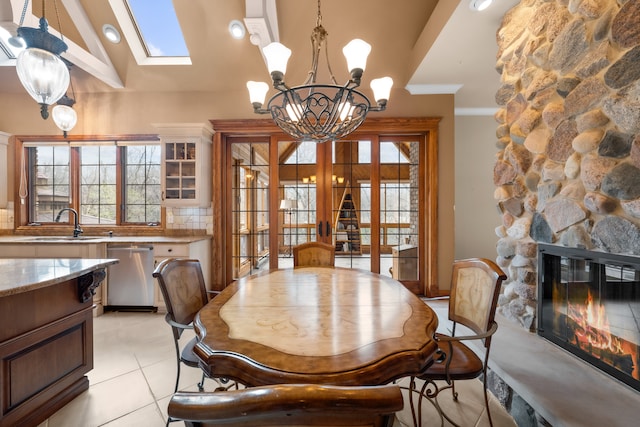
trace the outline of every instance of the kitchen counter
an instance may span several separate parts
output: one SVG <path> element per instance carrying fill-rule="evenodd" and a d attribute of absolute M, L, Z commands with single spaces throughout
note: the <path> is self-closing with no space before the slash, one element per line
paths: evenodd
<path fill-rule="evenodd" d="M 0 383 L 3 389 L 0 401 L 0 426 L 37 426 L 89 387 L 89 381 L 86 375 L 93 367 L 93 293 L 106 275 L 106 266 L 118 263 L 117 259 L 17 259 L 0 259 L 0 356 Z"/>
<path fill-rule="evenodd" d="M 103 269 L 107 266 L 117 263 L 118 259 L 0 259 L 0 297 L 26 292 L 53 285 L 81 276 L 97 269 Z"/>
<path fill-rule="evenodd" d="M 76 239 L 71 236 L 35 236 L 11 235 L 9 236 L 0 236 L 0 244 L 7 243 L 50 244 L 71 243 L 78 244 L 113 243 L 118 244 L 137 243 L 141 244 L 166 243 L 189 243 L 211 239 L 211 236 L 204 235 L 198 236 L 187 236 L 183 237 L 179 236 L 172 237 L 162 236 L 98 236 L 82 235 Z"/>
<path fill-rule="evenodd" d="M 110 249 L 129 247 L 139 247 L 144 246 L 153 247 L 153 259 L 154 265 L 167 258 L 191 258 L 200 260 L 203 274 L 207 289 L 214 289 L 211 278 L 211 236 L 207 235 L 172 236 L 149 235 L 143 236 L 124 236 L 92 235 L 88 234 L 75 238 L 69 235 L 8 235 L 0 236 L 0 259 L 51 259 L 55 258 L 76 259 L 101 259 L 118 257 L 109 254 Z M 114 269 L 110 268 L 109 274 L 95 296 L 94 301 L 96 308 L 93 313 L 97 316 L 102 314 L 105 306 L 111 305 L 109 301 L 109 292 L 110 284 L 115 283 L 111 279 L 111 273 Z M 164 301 L 157 283 L 153 283 L 153 306 L 163 313 L 165 309 Z M 117 269 L 124 264 L 119 262 Z M 146 272 L 147 277 L 152 273 Z M 0 293 L 3 288 L 0 284 Z"/>

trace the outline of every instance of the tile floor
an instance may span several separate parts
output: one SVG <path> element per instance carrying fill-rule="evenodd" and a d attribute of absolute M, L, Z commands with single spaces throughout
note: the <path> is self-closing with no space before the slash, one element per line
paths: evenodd
<path fill-rule="evenodd" d="M 118 427 L 130 426 L 161 427 L 165 425 L 167 404 L 173 391 L 175 380 L 175 354 L 169 326 L 164 322 L 164 314 L 111 312 L 94 319 L 94 368 L 88 375 L 91 384 L 89 390 L 72 401 L 38 427 L 95 427 L 99 426 Z M 477 427 L 488 426 L 483 404 L 482 385 L 479 381 L 470 381 L 465 385 L 459 384 L 460 400 L 457 404 L 452 402 L 450 393 L 443 394 L 441 403 L 449 415 L 464 427 Z M 511 427 L 516 425 L 512 418 L 500 406 L 494 398 L 491 405 L 495 427 Z M 195 369 L 183 368 L 180 389 L 195 390 L 201 374 Z M 441 425 L 434 418 L 435 412 L 429 404 L 425 404 L 423 418 L 425 426 Z M 396 426 L 412 425 L 411 413 L 407 404 L 404 410 L 398 414 Z"/>

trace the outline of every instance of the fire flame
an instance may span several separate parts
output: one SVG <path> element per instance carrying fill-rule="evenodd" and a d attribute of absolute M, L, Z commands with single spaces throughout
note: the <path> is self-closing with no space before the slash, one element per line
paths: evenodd
<path fill-rule="evenodd" d="M 615 354 L 620 354 L 624 352 L 620 339 L 610 333 L 610 327 L 604 305 L 601 304 L 595 305 L 593 299 L 590 289 L 585 303 L 576 305 L 569 303 L 569 317 L 581 328 L 575 331 L 576 338 L 581 342 L 590 344 L 594 348 L 609 350 Z"/>

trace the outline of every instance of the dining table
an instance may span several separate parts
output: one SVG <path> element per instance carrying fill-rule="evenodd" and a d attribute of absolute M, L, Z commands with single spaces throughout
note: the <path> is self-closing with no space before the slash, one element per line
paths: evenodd
<path fill-rule="evenodd" d="M 418 375 L 431 365 L 437 346 L 434 335 L 438 322 L 435 312 L 417 296 L 395 279 L 363 270 L 335 267 L 303 267 L 283 269 L 276 269 L 239 279 L 228 286 L 200 310 L 194 321 L 194 327 L 198 340 L 194 350 L 202 368 L 209 377 L 230 379 L 249 386 L 289 383 L 305 383 L 343 385 L 382 385 L 404 377 Z"/>

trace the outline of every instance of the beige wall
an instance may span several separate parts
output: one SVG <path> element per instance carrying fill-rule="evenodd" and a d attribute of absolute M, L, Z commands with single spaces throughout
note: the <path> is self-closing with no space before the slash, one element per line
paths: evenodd
<path fill-rule="evenodd" d="M 460 259 L 474 257 L 482 257 L 495 260 L 496 256 L 496 245 L 498 238 L 494 230 L 500 223 L 500 218 L 493 195 L 495 188 L 493 181 L 493 167 L 497 150 L 495 133 L 496 122 L 493 116 L 456 116 L 455 123 L 455 258 Z"/>
<path fill-rule="evenodd" d="M 70 135 L 107 135 L 157 133 L 152 123 L 206 123 L 209 119 L 266 118 L 253 114 L 245 88 L 221 93 L 130 93 L 125 90 L 117 93 L 76 93 L 77 103 L 74 107 L 78 113 L 78 123 Z M 454 95 L 435 95 L 411 96 L 405 89 L 397 88 L 392 92 L 387 111 L 374 116 L 399 117 L 441 117 L 439 132 L 439 172 L 438 181 L 440 187 L 438 217 L 438 286 L 442 289 L 448 289 L 451 264 L 454 258 L 454 115 Z M 40 118 L 38 105 L 24 92 L 0 94 L 0 130 L 15 135 L 61 135 L 51 118 L 44 120 Z M 14 200 L 13 180 L 9 178 L 9 200 Z M 13 162 L 9 161 L 7 173 L 11 178 L 14 172 Z M 9 145 L 9 158 L 14 160 L 13 147 Z"/>

